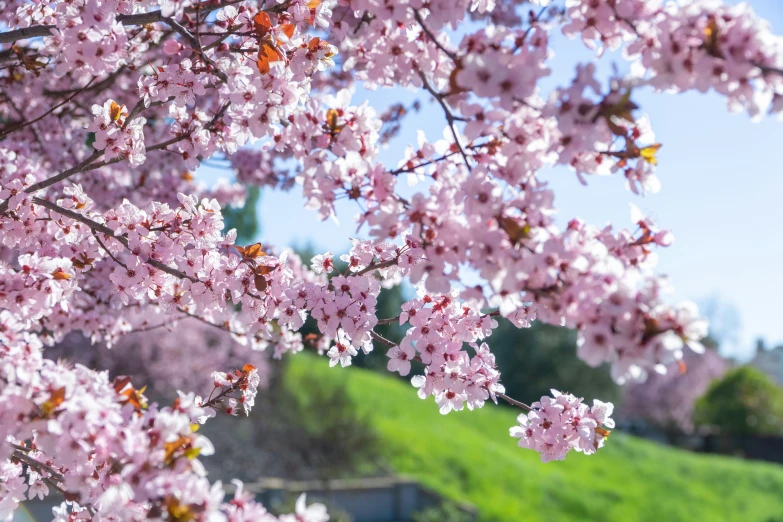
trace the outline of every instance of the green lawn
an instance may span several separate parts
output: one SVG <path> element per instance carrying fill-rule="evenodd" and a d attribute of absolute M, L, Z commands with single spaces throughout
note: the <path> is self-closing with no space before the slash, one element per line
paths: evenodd
<path fill-rule="evenodd" d="M 481 520 L 493 521 L 710 522 L 783 522 L 783 467 L 728 458 L 693 454 L 648 442 L 618 433 L 612 434 L 604 449 L 589 458 L 573 452 L 565 462 L 541 463 L 536 453 L 516 447 L 515 440 L 508 435 L 508 428 L 515 423 L 515 411 L 487 404 L 482 410 L 455 412 L 442 417 L 432 399 L 419 400 L 413 387 L 400 380 L 357 369 L 328 368 L 328 359 L 299 354 L 291 359 L 286 382 L 296 391 L 297 383 L 314 379 L 344 384 L 362 412 L 369 417 L 380 439 L 383 457 L 396 472 L 416 479 L 427 486 L 454 500 L 470 502 L 478 508 Z"/>

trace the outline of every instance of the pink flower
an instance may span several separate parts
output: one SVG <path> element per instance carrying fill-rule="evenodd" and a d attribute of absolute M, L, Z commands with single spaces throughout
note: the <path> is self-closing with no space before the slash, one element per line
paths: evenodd
<path fill-rule="evenodd" d="M 406 376 L 410 373 L 411 365 L 411 360 L 414 358 L 415 352 L 412 346 L 408 345 L 399 345 L 391 348 L 387 353 L 387 355 L 390 359 L 387 365 L 387 369 L 392 372 L 396 371 L 402 376 Z"/>
<path fill-rule="evenodd" d="M 311 259 L 311 263 L 313 271 L 317 274 L 326 273 L 326 274 L 331 273 L 334 268 L 332 258 L 333 254 L 331 252 L 327 252 L 324 254 L 320 254 L 315 256 Z"/>
<path fill-rule="evenodd" d="M 327 355 L 330 359 L 330 368 L 338 364 L 339 363 L 343 367 L 350 366 L 352 357 L 358 354 L 357 350 L 349 344 L 345 344 L 338 341 L 335 345 L 331 347 L 327 353 Z"/>

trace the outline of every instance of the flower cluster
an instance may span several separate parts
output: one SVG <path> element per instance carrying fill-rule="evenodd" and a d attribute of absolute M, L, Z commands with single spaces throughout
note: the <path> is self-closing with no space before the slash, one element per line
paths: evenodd
<path fill-rule="evenodd" d="M 182 106 L 193 105 L 197 96 L 202 96 L 207 92 L 203 84 L 205 77 L 194 72 L 192 63 L 190 59 L 185 59 L 175 66 L 158 66 L 152 75 L 139 78 L 139 92 L 144 103 L 148 107 L 153 101 L 165 101 L 172 97 L 176 105 Z M 173 42 L 172 39 L 166 42 Z"/>
<path fill-rule="evenodd" d="M 552 397 L 545 396 L 538 402 L 532 403 L 530 412 L 518 415 L 519 426 L 510 428 L 510 435 L 519 439 L 518 446 L 533 449 L 540 453 L 542 462 L 554 460 L 563 460 L 572 449 L 587 454 L 592 454 L 602 447 L 609 432 L 606 428 L 614 428 L 614 422 L 610 417 L 614 408 L 612 404 L 595 400 L 592 408 L 583 403 L 583 399 L 551 389 Z"/>
<path fill-rule="evenodd" d="M 208 399 L 180 392 L 170 408 L 148 403 L 141 390 L 135 389 L 128 377 L 119 377 L 110 382 L 106 373 L 95 372 L 79 365 L 72 368 L 43 358 L 35 350 L 35 336 L 27 333 L 12 334 L 13 320 L 9 312 L 2 312 L 3 363 L 0 367 L 0 398 L 5 406 L 0 417 L 0 430 L 4 443 L 0 448 L 3 464 L 0 468 L 2 500 L 0 516 L 9 521 L 18 502 L 26 498 L 43 497 L 56 489 L 65 494 L 67 501 L 54 509 L 54 520 L 70 520 L 77 516 L 99 513 L 104 517 L 140 519 L 161 517 L 193 519 L 196 515 L 206 520 L 274 520 L 261 506 L 245 495 L 239 485 L 237 495 L 242 503 L 224 502 L 221 483 L 210 484 L 198 457 L 213 453 L 211 441 L 196 432 L 197 427 L 215 414 L 213 407 L 224 403 L 227 412 L 240 399 L 246 412 L 250 410 L 258 381 L 257 369 L 248 365 L 241 370 L 215 374 L 217 393 Z M 326 521 L 322 506 L 303 506 L 303 499 L 296 507 L 296 520 Z M 239 399 L 229 396 L 235 392 L 240 394 Z"/>
<path fill-rule="evenodd" d="M 235 370 L 229 373 L 219 372 L 213 372 L 214 389 L 207 400 L 208 403 L 225 398 L 226 402 L 225 413 L 229 415 L 237 415 L 237 405 L 241 404 L 244 413 L 248 416 L 254 404 L 260 379 L 257 368 L 247 363 L 241 370 Z M 209 410 L 206 415 L 214 416 L 215 411 Z M 232 393 L 239 393 L 239 397 L 231 396 Z M 201 402 L 199 397 L 196 402 Z"/>
<path fill-rule="evenodd" d="M 401 325 L 409 321 L 411 326 L 402 342 L 388 350 L 388 369 L 404 376 L 411 371 L 411 361 L 418 360 L 426 366 L 424 374 L 412 378 L 412 384 L 419 389 L 418 395 L 423 398 L 433 395 L 442 413 L 446 414 L 453 410 L 462 410 L 465 405 L 471 410 L 482 406 L 489 396 L 496 402 L 496 394 L 504 392 L 504 387 L 499 383 L 500 375 L 496 368 L 494 356 L 485 342 L 478 346 L 477 342 L 489 336 L 498 323 L 490 316 L 481 313 L 475 302 L 462 302 L 454 295 L 424 295 L 403 305 L 400 320 Z M 473 357 L 462 347 L 468 342 L 474 353 Z"/>
<path fill-rule="evenodd" d="M 92 110 L 94 118 L 88 129 L 94 134 L 92 146 L 97 150 L 103 151 L 107 162 L 116 158 L 127 159 L 131 165 L 140 165 L 146 160 L 144 142 L 143 127 L 146 122 L 145 118 L 135 118 L 129 121 L 127 108 L 123 105 L 118 105 L 114 100 L 108 100 L 102 105 L 93 105 Z"/>
<path fill-rule="evenodd" d="M 731 110 L 746 110 L 753 116 L 762 116 L 764 112 L 779 113 L 782 108 L 783 83 L 778 72 L 783 64 L 776 36 L 771 33 L 769 24 L 755 15 L 747 4 L 723 5 L 719 2 L 704 0 L 686 2 L 681 5 L 666 4 L 658 0 L 613 0 L 605 2 L 591 2 L 576 0 L 568 3 L 568 23 L 563 26 L 563 33 L 571 37 L 580 37 L 588 47 L 616 49 L 625 43 L 624 52 L 629 59 L 634 60 L 635 73 L 641 81 L 658 89 L 682 91 L 693 89 L 703 92 L 712 89 L 725 96 Z"/>

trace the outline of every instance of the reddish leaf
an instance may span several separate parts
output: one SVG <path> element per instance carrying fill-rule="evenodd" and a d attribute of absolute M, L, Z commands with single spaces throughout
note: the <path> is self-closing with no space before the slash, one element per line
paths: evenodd
<path fill-rule="evenodd" d="M 65 400 L 65 387 L 61 387 L 50 392 L 50 398 L 45 402 L 41 406 L 44 416 L 49 416 Z"/>
<path fill-rule="evenodd" d="M 256 289 L 261 292 L 265 291 L 268 285 L 265 276 L 273 271 L 278 266 L 270 266 L 260 265 L 255 268 L 254 273 L 254 281 Z"/>
<path fill-rule="evenodd" d="M 116 376 L 113 382 L 113 386 L 116 393 L 120 393 L 126 386 L 131 380 L 131 376 Z"/>
<path fill-rule="evenodd" d="M 333 109 L 328 109 L 326 116 L 327 125 L 333 134 L 338 130 L 338 122 L 339 114 L 337 110 Z"/>
<path fill-rule="evenodd" d="M 254 29 L 259 38 L 263 38 L 268 35 L 271 30 L 272 24 L 271 19 L 267 13 L 261 11 L 255 15 L 253 19 L 254 25 Z"/>
<path fill-rule="evenodd" d="M 254 259 L 258 257 L 262 257 L 267 255 L 263 250 L 261 243 L 258 243 L 250 245 L 244 247 L 236 245 L 235 247 L 245 259 Z"/>
<path fill-rule="evenodd" d="M 121 118 L 122 112 L 123 107 L 112 100 L 110 106 L 110 116 L 111 120 L 117 122 Z"/>
<path fill-rule="evenodd" d="M 270 70 L 270 63 L 283 60 L 283 55 L 276 47 L 267 41 L 261 41 L 258 56 L 257 64 L 259 71 L 263 74 L 268 74 Z"/>
<path fill-rule="evenodd" d="M 293 24 L 283 24 L 279 26 L 280 30 L 286 35 L 288 39 L 292 38 L 295 31 L 295 25 Z"/>
<path fill-rule="evenodd" d="M 58 268 L 50 275 L 56 280 L 68 280 L 72 278 L 72 277 L 69 273 L 64 272 L 62 268 Z"/>
<path fill-rule="evenodd" d="M 267 288 L 268 284 L 265 277 L 262 275 L 256 274 L 254 277 L 254 284 L 256 289 L 260 292 L 265 292 L 266 288 Z"/>

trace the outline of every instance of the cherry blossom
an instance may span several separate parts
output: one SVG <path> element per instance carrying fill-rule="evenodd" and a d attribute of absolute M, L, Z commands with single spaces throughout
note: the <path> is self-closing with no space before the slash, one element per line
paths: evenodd
<path fill-rule="evenodd" d="M 510 429 L 511 436 L 519 439 L 519 446 L 534 449 L 540 453 L 542 461 L 561 460 L 572 450 L 589 454 L 594 453 L 603 446 L 608 433 L 605 428 L 614 428 L 614 422 L 610 417 L 613 411 L 613 404 L 595 400 L 592 407 L 588 407 L 581 399 L 569 394 L 564 394 L 556 390 L 551 390 L 552 397 L 545 396 L 538 402 L 532 403 L 530 412 L 520 414 L 518 418 L 519 425 Z"/>
<path fill-rule="evenodd" d="M 593 176 L 614 176 L 637 198 L 666 190 L 657 155 L 667 140 L 638 102 L 640 89 L 665 93 L 713 91 L 724 97 L 731 111 L 745 111 L 755 119 L 783 111 L 783 45 L 747 4 L 725 6 L 716 0 L 670 3 L 635 0 L 536 2 L 538 10 L 516 0 L 212 2 L 87 0 L 79 2 L 10 0 L 1 14 L 0 196 L 0 439 L 0 519 L 10 520 L 19 501 L 65 491 L 70 500 L 53 510 L 54 519 L 124 519 L 275 520 L 238 485 L 232 501 L 205 477 L 197 456 L 213 451 L 211 443 L 192 428 L 214 416 L 250 414 L 262 379 L 255 352 L 278 358 L 313 348 L 334 366 L 350 366 L 354 357 L 386 357 L 388 371 L 409 376 L 419 398 L 431 400 L 443 414 L 460 414 L 499 399 L 526 411 L 511 433 L 545 460 L 560 460 L 573 449 L 590 455 L 602 446 L 612 426 L 612 406 L 595 398 L 592 408 L 570 394 L 556 393 L 529 406 L 506 395 L 492 351 L 492 330 L 503 320 L 523 329 L 536 320 L 576 330 L 578 356 L 589 365 L 609 364 L 618 383 L 679 367 L 686 352 L 699 353 L 708 327 L 691 302 L 672 303 L 667 280 L 655 274 L 657 260 L 674 241 L 674 233 L 633 207 L 629 223 L 598 226 L 577 219 L 557 221 L 556 195 L 541 174 L 553 166 L 566 166 L 587 186 Z M 148 403 L 142 382 L 43 358 L 43 349 L 76 336 L 123 351 L 127 340 L 161 328 L 175 335 L 195 322 L 221 333 L 240 350 L 204 358 L 201 380 L 173 379 L 169 402 Z M 356 235 L 304 261 L 283 245 L 237 244 L 237 230 L 225 230 L 223 209 L 243 204 L 248 186 L 301 192 L 303 209 L 323 219 L 355 219 Z M 434 139 L 422 132 L 387 165 L 381 148 L 394 144 L 408 113 L 423 104 L 361 102 L 362 89 L 406 88 L 431 101 L 444 132 Z M 628 61 L 630 73 L 600 74 L 595 60 L 580 64 L 565 84 L 548 87 L 555 30 L 600 54 L 612 49 Z M 378 317 L 380 289 L 405 284 L 416 292 L 393 317 Z M 326 521 L 323 506 L 306 506 L 303 497 L 287 520 Z M 161 342 L 161 365 L 199 354 Z M 396 322 L 406 329 L 399 344 L 382 337 L 375 327 Z M 212 184 L 202 181 L 206 167 L 227 174 Z M 338 215 L 341 199 L 356 205 L 356 216 Z M 319 333 L 304 338 L 301 331 L 307 319 L 315 322 Z M 150 362 L 149 380 L 162 379 Z M 348 266 L 337 273 L 335 255 Z"/>

